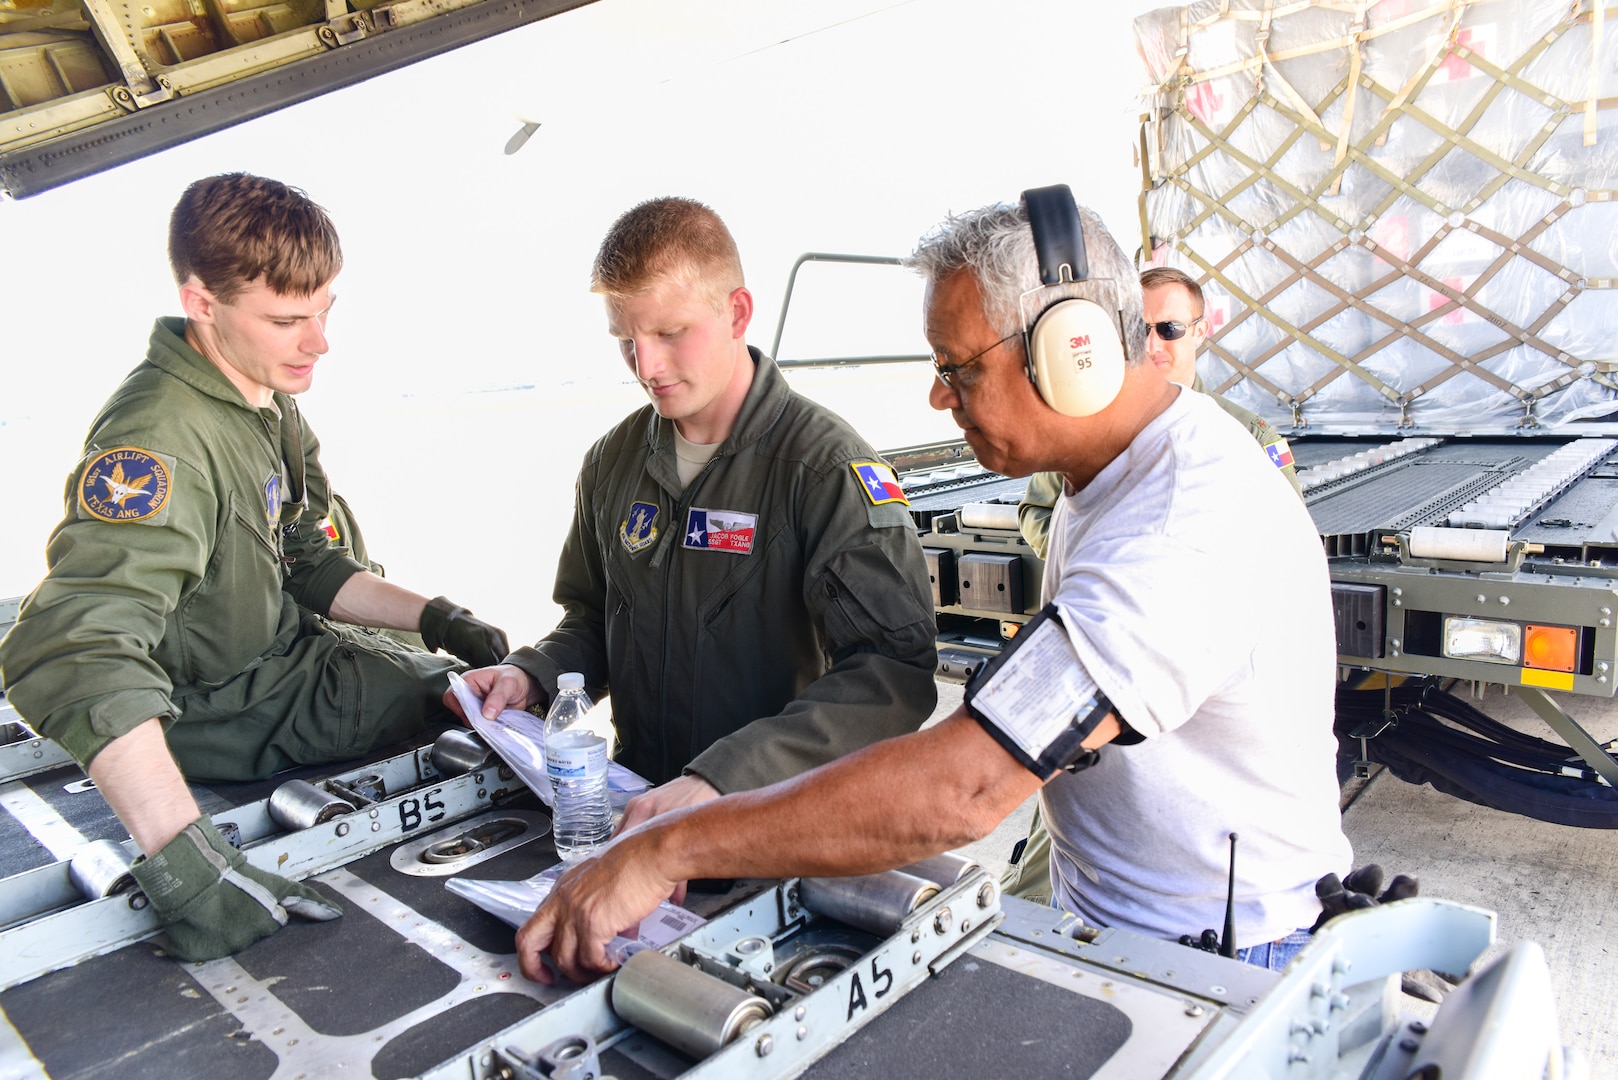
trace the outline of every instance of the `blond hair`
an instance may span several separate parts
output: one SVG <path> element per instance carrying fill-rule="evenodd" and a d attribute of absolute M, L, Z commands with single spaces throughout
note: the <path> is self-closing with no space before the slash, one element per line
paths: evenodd
<path fill-rule="evenodd" d="M 1140 284 L 1143 291 L 1177 284 L 1186 290 L 1194 303 L 1197 315 L 1201 316 L 1205 309 L 1205 301 L 1202 287 L 1186 273 L 1178 268 L 1166 266 L 1148 268 L 1140 277 Z"/>
<path fill-rule="evenodd" d="M 640 295 L 660 283 L 670 281 L 702 290 L 718 312 L 731 292 L 745 284 L 736 242 L 722 220 L 710 207 L 691 199 L 667 197 L 642 202 L 619 217 L 602 242 L 591 270 L 591 291 L 610 298 Z"/>

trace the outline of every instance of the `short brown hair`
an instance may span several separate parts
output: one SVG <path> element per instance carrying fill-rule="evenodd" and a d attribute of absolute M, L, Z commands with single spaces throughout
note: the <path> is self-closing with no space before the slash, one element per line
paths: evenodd
<path fill-rule="evenodd" d="M 177 283 L 183 285 L 193 275 L 220 300 L 227 302 L 259 277 L 276 294 L 308 296 L 337 276 L 343 261 L 337 232 L 325 210 L 297 188 L 272 180 L 240 172 L 200 179 L 187 188 L 171 214 L 169 235 L 169 259 Z"/>
<path fill-rule="evenodd" d="M 1202 288 L 1196 281 L 1183 271 L 1174 267 L 1162 266 L 1147 269 L 1140 275 L 1140 285 L 1143 291 L 1170 285 L 1180 285 L 1188 291 L 1194 303 L 1199 317 L 1205 310 L 1205 301 Z"/>
<path fill-rule="evenodd" d="M 745 283 L 736 243 L 722 220 L 709 206 L 687 198 L 665 197 L 642 202 L 619 217 L 602 242 L 591 270 L 591 291 L 610 297 L 627 297 L 643 293 L 662 281 L 671 279 L 704 288 L 717 311 L 732 291 Z"/>

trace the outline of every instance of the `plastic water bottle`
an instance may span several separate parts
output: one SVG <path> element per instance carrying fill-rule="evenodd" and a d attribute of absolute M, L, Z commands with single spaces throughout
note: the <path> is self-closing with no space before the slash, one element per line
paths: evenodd
<path fill-rule="evenodd" d="M 583 688 L 583 675 L 571 672 L 559 675 L 557 694 L 545 717 L 545 752 L 547 772 L 554 790 L 553 839 L 558 854 L 565 862 L 584 857 L 611 837 L 612 815 L 607 784 L 607 741 L 593 730 L 585 718 L 593 704 Z"/>

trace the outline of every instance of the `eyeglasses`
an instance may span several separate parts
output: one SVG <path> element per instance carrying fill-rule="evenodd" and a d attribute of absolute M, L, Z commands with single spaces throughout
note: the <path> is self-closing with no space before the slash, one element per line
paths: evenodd
<path fill-rule="evenodd" d="M 932 353 L 932 361 L 937 378 L 947 387 L 958 391 L 967 390 L 974 384 L 978 376 L 978 372 L 968 370 L 979 366 L 982 358 L 1002 345 L 1022 335 L 1022 331 L 1018 330 L 1002 338 L 961 363 L 955 364 L 947 364 L 941 363 L 937 352 Z"/>
<path fill-rule="evenodd" d="M 1198 316 L 1189 323 L 1184 323 L 1176 321 L 1165 321 L 1146 324 L 1150 331 L 1155 331 L 1161 341 L 1174 341 L 1183 337 L 1198 323 L 1204 321 L 1204 316 Z"/>

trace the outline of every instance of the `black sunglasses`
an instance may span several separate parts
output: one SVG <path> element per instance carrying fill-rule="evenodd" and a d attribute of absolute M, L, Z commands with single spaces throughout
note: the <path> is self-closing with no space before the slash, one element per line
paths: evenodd
<path fill-rule="evenodd" d="M 1177 340 L 1185 336 L 1193 326 L 1200 322 L 1204 321 L 1204 316 L 1198 316 L 1189 323 L 1184 323 L 1176 321 L 1164 321 L 1147 324 L 1149 331 L 1155 331 L 1159 338 L 1164 341 L 1172 341 Z"/>

